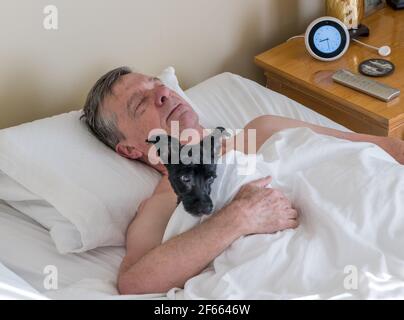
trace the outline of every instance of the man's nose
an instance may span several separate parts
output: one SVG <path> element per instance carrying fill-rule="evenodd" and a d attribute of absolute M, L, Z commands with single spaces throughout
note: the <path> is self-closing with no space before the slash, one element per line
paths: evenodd
<path fill-rule="evenodd" d="M 155 90 L 155 105 L 159 107 L 161 107 L 167 99 L 168 99 L 170 95 L 170 91 L 166 86 L 162 85 L 163 86 L 158 86 Z"/>

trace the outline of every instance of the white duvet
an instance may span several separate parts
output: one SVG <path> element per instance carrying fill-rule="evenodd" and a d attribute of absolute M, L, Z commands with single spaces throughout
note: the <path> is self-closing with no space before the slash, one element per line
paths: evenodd
<path fill-rule="evenodd" d="M 183 289 L 174 288 L 168 292 L 168 298 L 193 299 L 205 298 L 214 299 L 231 299 L 358 298 L 404 298 L 404 166 L 399 165 L 391 156 L 374 144 L 353 142 L 317 134 L 306 128 L 297 128 L 282 131 L 274 135 L 260 148 L 255 173 L 248 176 L 237 174 L 245 165 L 246 155 L 232 151 L 224 156 L 223 163 L 236 158 L 236 165 L 218 165 L 218 177 L 213 185 L 212 196 L 216 210 L 224 206 L 236 193 L 243 184 L 264 176 L 273 175 L 272 187 L 282 190 L 300 212 L 301 222 L 299 228 L 274 234 L 252 235 L 240 238 L 221 254 L 199 275 L 189 280 Z M 165 232 L 164 241 L 193 227 L 202 221 L 186 213 L 180 205 L 172 216 Z"/>

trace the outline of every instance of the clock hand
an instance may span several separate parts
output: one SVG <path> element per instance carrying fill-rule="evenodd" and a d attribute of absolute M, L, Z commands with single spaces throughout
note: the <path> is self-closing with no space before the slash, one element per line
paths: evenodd
<path fill-rule="evenodd" d="M 330 39 L 328 38 L 318 41 L 321 42 L 328 41 Z"/>

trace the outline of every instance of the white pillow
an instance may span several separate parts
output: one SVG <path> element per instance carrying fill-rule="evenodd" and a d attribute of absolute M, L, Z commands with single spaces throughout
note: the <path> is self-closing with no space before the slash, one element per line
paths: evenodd
<path fill-rule="evenodd" d="M 0 130 L 0 198 L 35 220 L 49 230 L 59 252 L 64 253 L 84 251 L 101 246 L 113 246 L 124 245 L 127 226 L 133 218 L 141 201 L 151 195 L 160 178 L 160 174 L 140 162 L 128 160 L 120 156 L 104 145 L 91 134 L 84 123 L 79 120 L 82 111 L 71 112 L 6 129 Z M 166 85 L 175 90 L 179 88 L 174 68 L 170 67 L 163 71 L 159 77 Z M 178 90 L 179 94 L 185 97 L 184 91 Z"/>

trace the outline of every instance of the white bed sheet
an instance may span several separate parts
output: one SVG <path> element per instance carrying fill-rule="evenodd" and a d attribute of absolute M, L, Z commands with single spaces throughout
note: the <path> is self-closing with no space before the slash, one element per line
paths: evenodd
<path fill-rule="evenodd" d="M 124 247 L 110 247 L 100 248 L 80 254 L 74 254 L 62 255 L 58 253 L 47 231 L 35 222 L 4 203 L 0 203 L 0 261 L 37 290 L 49 297 L 66 299 L 73 298 L 165 298 L 162 294 L 151 295 L 116 297 L 116 279 L 120 263 L 125 252 Z M 312 123 L 346 131 L 350 130 L 307 108 L 290 99 L 263 87 L 252 81 L 230 73 L 223 73 L 207 80 L 186 91 L 187 95 L 192 99 L 200 116 L 201 123 L 207 127 L 223 126 L 235 129 L 242 128 L 247 122 L 260 115 L 267 114 L 279 115 L 302 120 Z M 49 265 L 56 266 L 58 270 L 58 291 L 52 291 L 44 289 L 44 268 Z"/>
<path fill-rule="evenodd" d="M 38 292 L 24 280 L 13 272 L 7 268 L 0 262 L 0 300 L 30 299 L 36 299 L 34 300 L 42 299 L 46 298 Z"/>
<path fill-rule="evenodd" d="M 99 248 L 80 254 L 72 254 L 62 255 L 58 253 L 48 231 L 26 216 L 6 204 L 0 200 L 0 261 L 8 268 L 18 275 L 39 292 L 46 295 L 53 293 L 45 288 L 44 281 L 47 274 L 44 273 L 46 266 L 56 266 L 58 273 L 58 289 L 63 289 L 84 279 L 97 279 L 103 283 L 106 287 L 110 288 L 109 293 L 116 293 L 116 277 L 120 263 L 125 252 L 124 247 L 109 247 Z"/>

